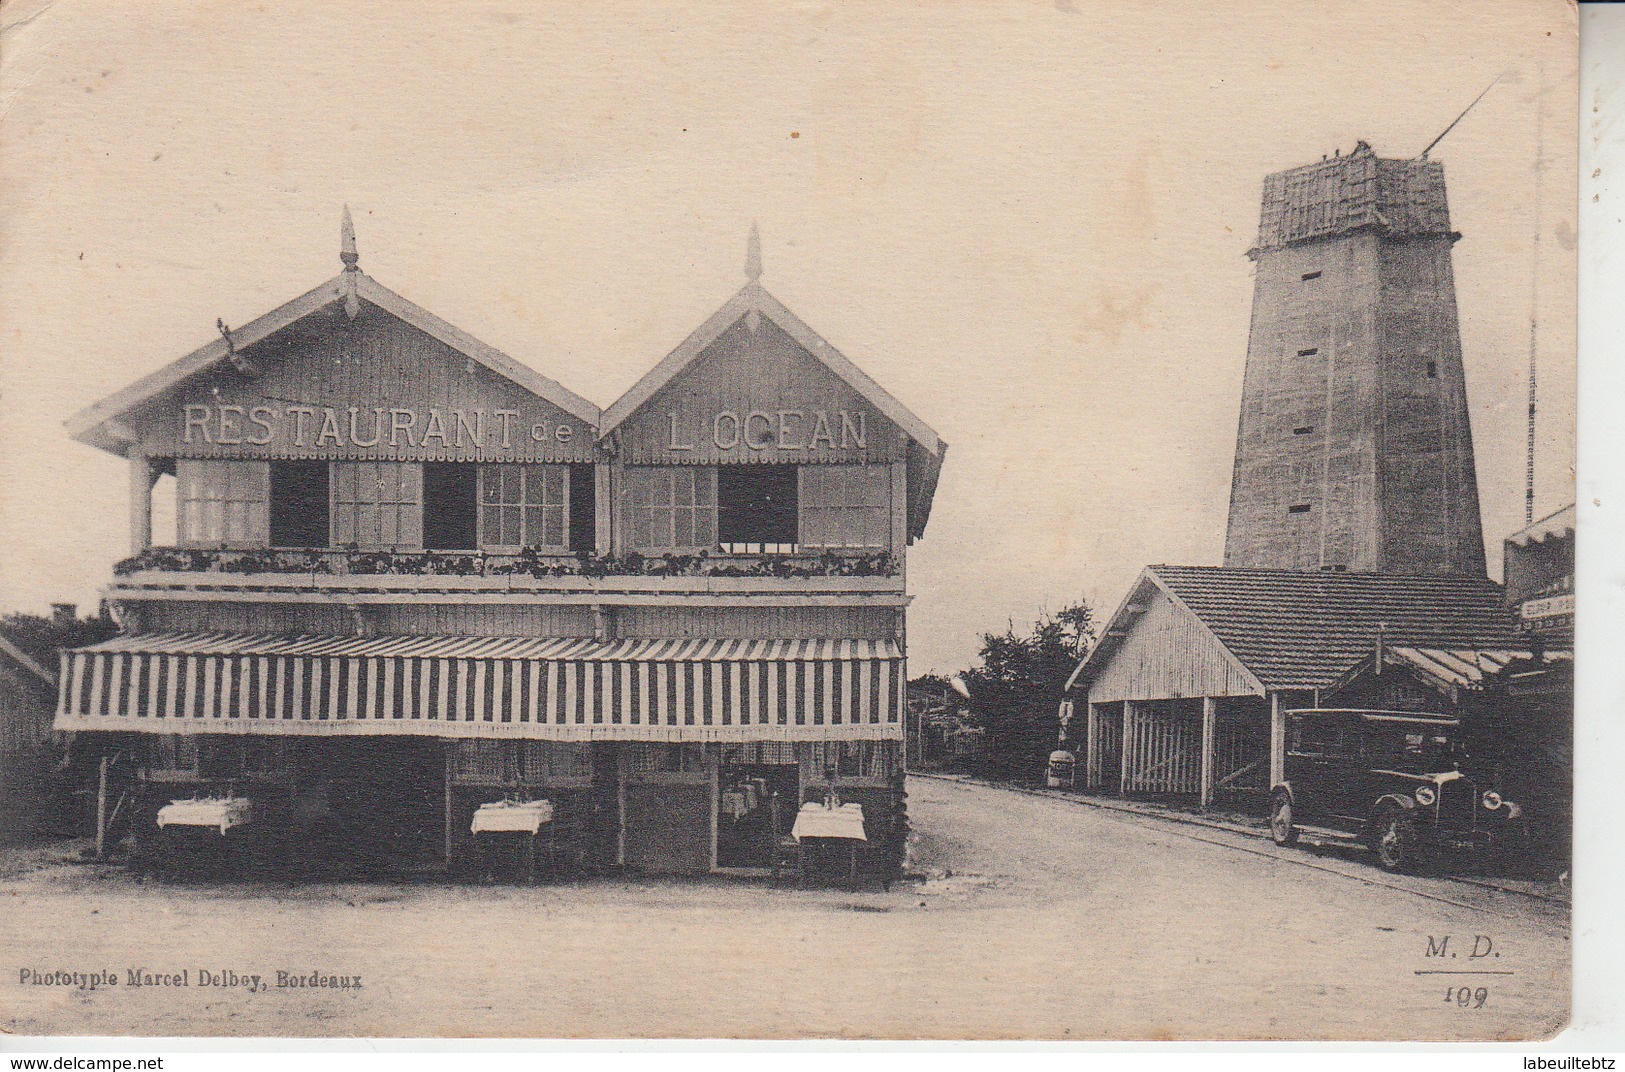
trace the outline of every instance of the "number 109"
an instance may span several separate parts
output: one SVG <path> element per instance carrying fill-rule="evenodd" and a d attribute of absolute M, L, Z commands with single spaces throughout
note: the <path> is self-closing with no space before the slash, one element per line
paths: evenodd
<path fill-rule="evenodd" d="M 1464 986 L 1456 988 L 1447 988 L 1444 1000 L 1447 1004 L 1453 1003 L 1459 1007 L 1476 1009 L 1484 1007 L 1488 998 L 1488 989 L 1484 987 L 1472 988 Z"/>

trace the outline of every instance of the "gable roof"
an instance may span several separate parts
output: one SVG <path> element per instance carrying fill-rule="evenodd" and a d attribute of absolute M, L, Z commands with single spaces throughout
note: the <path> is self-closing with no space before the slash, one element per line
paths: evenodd
<path fill-rule="evenodd" d="M 928 454 L 940 456 L 945 446 L 934 431 L 756 282 L 752 281 L 739 291 L 712 316 L 604 412 L 599 438 L 609 435 L 701 355 L 716 340 L 743 317 L 753 312 L 774 322 L 809 353 L 907 433 Z"/>
<path fill-rule="evenodd" d="M 1480 689 L 1509 666 L 1536 658 L 1526 645 L 1516 649 L 1448 649 L 1384 645 L 1381 665 L 1408 671 L 1420 682 L 1456 702 L 1462 692 Z M 1373 650 L 1343 674 L 1335 687 L 1343 687 L 1372 672 L 1376 666 L 1377 655 Z M 1572 661 L 1571 653 L 1560 653 L 1549 661 L 1565 657 Z M 1542 656 L 1540 662 L 1548 662 L 1548 657 Z"/>
<path fill-rule="evenodd" d="M 1145 568 L 1133 591 L 1152 584 L 1189 613 L 1267 690 L 1328 688 L 1371 652 L 1379 628 L 1387 645 L 1419 648 L 1513 650 L 1523 647 L 1504 603 L 1501 586 L 1487 579 L 1467 576 L 1284 570 L 1194 566 L 1154 565 Z M 1074 670 L 1066 685 L 1069 690 L 1109 659 L 1135 616 L 1133 596 L 1118 609 L 1102 638 Z"/>
<path fill-rule="evenodd" d="M 47 670 L 8 638 L 0 633 L 0 654 L 8 658 L 44 685 L 54 689 L 57 684 L 56 675 Z"/>
<path fill-rule="evenodd" d="M 1577 514 L 1576 504 L 1571 504 L 1535 522 L 1507 538 L 1506 542 L 1516 546 L 1523 547 L 1555 537 L 1565 538 L 1574 536 L 1576 526 Z"/>
<path fill-rule="evenodd" d="M 65 423 L 69 434 L 78 441 L 121 455 L 135 436 L 119 422 L 127 412 L 230 358 L 233 346 L 240 351 L 305 318 L 346 300 L 353 282 L 355 295 L 436 339 L 474 361 L 596 428 L 601 415 L 598 407 L 549 378 L 462 331 L 358 271 L 346 271 L 232 332 L 230 346 L 222 336 L 77 413 Z"/>

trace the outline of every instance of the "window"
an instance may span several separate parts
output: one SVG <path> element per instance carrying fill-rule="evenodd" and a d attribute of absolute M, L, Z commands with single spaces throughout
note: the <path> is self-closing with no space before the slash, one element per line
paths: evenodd
<path fill-rule="evenodd" d="M 566 542 L 569 482 L 566 467 L 554 465 L 491 464 L 479 466 L 480 500 L 480 547 L 485 548 L 541 547 L 563 549 Z"/>
<path fill-rule="evenodd" d="M 631 543 L 634 550 L 645 552 L 708 549 L 716 544 L 716 471 L 710 467 L 671 466 L 667 467 L 630 467 L 626 470 L 627 496 L 629 502 Z"/>
<path fill-rule="evenodd" d="M 1311 508 L 1310 504 L 1295 504 L 1288 507 L 1289 514 L 1305 514 L 1309 512 Z"/>
<path fill-rule="evenodd" d="M 277 547 L 306 548 L 326 547 L 329 542 L 329 464 L 324 461 L 283 461 L 270 463 L 270 544 Z"/>
<path fill-rule="evenodd" d="M 807 548 L 879 550 L 890 545 L 891 504 L 889 467 L 882 465 L 808 465 L 801 467 L 801 544 Z"/>
<path fill-rule="evenodd" d="M 1314 356 L 1318 354 L 1319 350 L 1318 347 L 1310 347 L 1297 350 L 1297 356 L 1302 357 Z"/>
<path fill-rule="evenodd" d="M 1300 436 L 1312 434 L 1314 430 L 1312 425 L 1294 427 L 1291 433 L 1295 436 Z"/>
<path fill-rule="evenodd" d="M 593 772 L 591 744 L 587 742 L 543 741 L 511 742 L 519 747 L 519 779 L 529 782 L 548 782 L 572 779 L 590 780 Z"/>
<path fill-rule="evenodd" d="M 722 467 L 717 471 L 717 525 L 719 542 L 724 551 L 743 553 L 794 552 L 797 543 L 798 511 L 797 467 L 792 465 L 734 465 Z"/>
<path fill-rule="evenodd" d="M 478 547 L 478 466 L 470 463 L 440 462 L 423 464 L 423 547 L 430 550 L 472 550 Z"/>
<path fill-rule="evenodd" d="M 177 459 L 177 526 L 180 545 L 192 547 L 264 547 L 268 541 L 268 510 L 270 495 L 267 463 L 263 461 L 232 461 Z"/>
<path fill-rule="evenodd" d="M 1437 363 L 1433 361 L 1426 362 L 1426 374 L 1428 379 L 1436 379 L 1438 375 Z"/>
<path fill-rule="evenodd" d="M 596 549 L 596 481 L 595 466 L 591 464 L 577 464 L 569 467 L 569 507 L 567 520 L 569 531 L 568 549 L 572 552 L 593 553 Z"/>
<path fill-rule="evenodd" d="M 658 773 L 702 773 L 707 769 L 704 743 L 666 743 L 662 742 L 636 745 L 627 748 L 624 753 L 629 773 L 639 774 Z"/>
<path fill-rule="evenodd" d="M 381 462 L 335 462 L 332 471 L 332 543 L 337 546 L 352 546 L 368 550 L 422 547 L 422 467 L 415 463 Z"/>
<path fill-rule="evenodd" d="M 1317 719 L 1303 719 L 1296 722 L 1293 751 L 1307 754 L 1340 755 L 1347 754 L 1350 750 L 1345 727 Z"/>
<path fill-rule="evenodd" d="M 1321 278 L 1322 274 L 1321 270 L 1316 270 L 1302 274 L 1302 281 L 1309 282 L 1317 280 Z"/>

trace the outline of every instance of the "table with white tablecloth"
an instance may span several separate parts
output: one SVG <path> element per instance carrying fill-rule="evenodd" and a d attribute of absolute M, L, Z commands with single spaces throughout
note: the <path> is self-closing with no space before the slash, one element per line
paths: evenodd
<path fill-rule="evenodd" d="M 161 829 L 171 827 L 216 828 L 223 837 L 230 829 L 247 825 L 253 819 L 253 805 L 251 800 L 245 797 L 229 796 L 172 800 L 158 810 L 155 824 Z"/>
<path fill-rule="evenodd" d="M 554 807 L 550 801 L 544 799 L 529 801 L 506 800 L 481 804 L 475 810 L 470 827 L 477 843 L 485 845 L 494 840 L 493 835 L 517 834 L 525 837 L 525 858 L 526 880 L 533 881 L 536 873 L 537 842 L 545 827 L 550 841 L 553 831 Z M 487 872 L 489 868 L 488 853 L 482 852 L 487 858 Z"/>
<path fill-rule="evenodd" d="M 867 841 L 864 825 L 864 811 L 862 805 L 853 803 L 832 807 L 816 802 L 803 803 L 791 831 L 793 837 L 805 845 L 809 842 L 834 845 L 843 842 L 847 850 L 847 880 L 850 885 L 856 884 L 858 846 Z"/>
<path fill-rule="evenodd" d="M 476 834 L 498 832 L 519 832 L 537 835 L 541 826 L 552 821 L 554 812 L 552 804 L 546 800 L 523 802 L 504 801 L 482 804 L 475 811 L 471 825 L 471 833 Z"/>

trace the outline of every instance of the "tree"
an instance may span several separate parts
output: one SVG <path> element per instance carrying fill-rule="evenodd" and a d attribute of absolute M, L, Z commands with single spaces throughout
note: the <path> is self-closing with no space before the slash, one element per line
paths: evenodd
<path fill-rule="evenodd" d="M 971 696 L 967 704 L 977 725 L 984 729 L 983 759 L 988 775 L 1004 778 L 1031 778 L 1041 771 L 1058 738 L 1058 706 L 1063 696 L 1065 681 L 1095 640 L 1093 610 L 1086 600 L 1080 600 L 1052 614 L 1042 614 L 1028 635 L 1017 636 L 1012 622 L 1003 634 L 984 633 L 979 665 L 960 676 Z"/>

